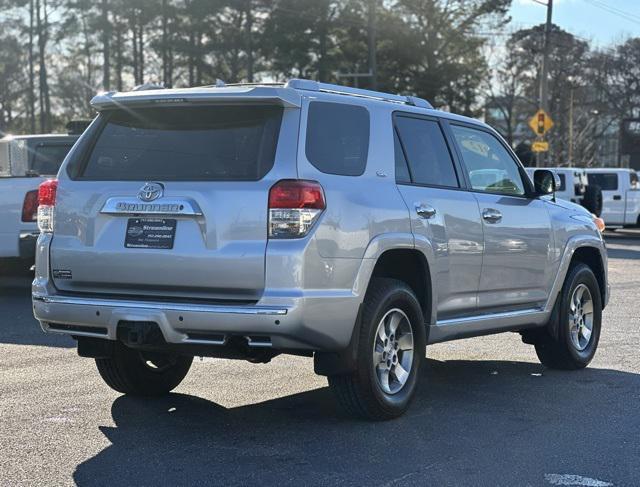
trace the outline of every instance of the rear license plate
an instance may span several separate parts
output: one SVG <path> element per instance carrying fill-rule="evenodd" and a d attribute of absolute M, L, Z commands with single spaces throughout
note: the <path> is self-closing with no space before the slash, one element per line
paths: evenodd
<path fill-rule="evenodd" d="M 125 239 L 125 248 L 172 249 L 174 244 L 177 219 L 159 219 L 131 218 L 128 221 Z"/>

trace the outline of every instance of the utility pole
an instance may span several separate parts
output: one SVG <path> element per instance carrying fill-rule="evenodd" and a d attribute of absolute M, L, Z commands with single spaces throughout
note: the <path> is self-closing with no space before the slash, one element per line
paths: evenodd
<path fill-rule="evenodd" d="M 543 56 L 541 69 L 540 86 L 540 100 L 539 102 L 540 108 L 548 114 L 549 112 L 548 99 L 548 69 L 550 45 L 550 36 L 552 24 L 552 20 L 553 0 L 547 0 L 547 11 L 546 22 L 544 32 L 544 37 Z M 538 157 L 536 161 L 538 167 L 546 164 L 547 154 L 538 153 Z"/>
<path fill-rule="evenodd" d="M 572 81 L 570 88 L 570 94 L 569 117 L 569 136 L 568 159 L 568 163 L 569 167 L 573 167 L 573 160 L 574 138 L 574 86 Z"/>
<path fill-rule="evenodd" d="M 371 76 L 371 90 L 378 90 L 377 64 L 376 53 L 376 9 L 378 0 L 369 0 L 368 19 L 368 40 L 369 62 L 369 69 Z"/>

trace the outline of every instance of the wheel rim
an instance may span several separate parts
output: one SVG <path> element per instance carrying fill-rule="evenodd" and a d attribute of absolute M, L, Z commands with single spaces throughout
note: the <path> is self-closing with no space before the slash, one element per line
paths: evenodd
<path fill-rule="evenodd" d="M 414 337 L 410 321 L 405 313 L 397 307 L 388 311 L 380 321 L 376 331 L 373 348 L 373 364 L 375 376 L 380 387 L 386 394 L 395 394 L 403 388 L 409 377 L 413 366 L 414 344 Z"/>
<path fill-rule="evenodd" d="M 573 292 L 570 303 L 569 312 L 569 318 L 570 334 L 572 345 L 579 351 L 586 349 L 590 342 L 593 331 L 593 301 L 591 293 L 588 287 L 584 284 L 579 284 Z"/>

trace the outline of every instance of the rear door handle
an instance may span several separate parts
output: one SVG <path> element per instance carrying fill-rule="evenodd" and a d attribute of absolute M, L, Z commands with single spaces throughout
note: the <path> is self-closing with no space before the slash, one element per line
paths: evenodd
<path fill-rule="evenodd" d="M 420 203 L 416 203 L 415 206 L 416 212 L 420 217 L 425 219 L 429 219 L 435 216 L 437 212 L 436 209 L 429 205 L 424 204 Z"/>
<path fill-rule="evenodd" d="M 482 211 L 482 218 L 488 223 L 496 223 L 502 220 L 502 216 L 501 212 L 495 209 L 491 208 L 487 208 Z"/>
<path fill-rule="evenodd" d="M 612 199 L 617 201 L 622 199 L 621 195 L 615 195 L 612 197 L 614 198 Z"/>

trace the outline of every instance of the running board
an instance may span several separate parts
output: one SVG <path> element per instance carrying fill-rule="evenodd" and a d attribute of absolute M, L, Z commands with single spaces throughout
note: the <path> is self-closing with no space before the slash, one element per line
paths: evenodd
<path fill-rule="evenodd" d="M 543 326 L 548 322 L 550 313 L 539 308 L 487 314 L 453 319 L 441 320 L 429 328 L 428 343 L 433 343 L 503 332 L 508 331 L 513 331 L 525 328 Z"/>

